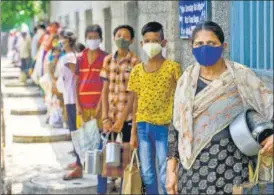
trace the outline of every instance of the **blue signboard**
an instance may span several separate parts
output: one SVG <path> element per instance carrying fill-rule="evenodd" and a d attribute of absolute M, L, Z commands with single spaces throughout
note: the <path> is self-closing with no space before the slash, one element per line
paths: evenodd
<path fill-rule="evenodd" d="M 179 30 L 180 38 L 190 38 L 192 31 L 195 27 L 198 22 L 199 24 L 199 22 L 207 19 L 208 5 L 206 0 L 191 0 L 187 1 L 183 0 L 180 0 L 179 3 Z"/>

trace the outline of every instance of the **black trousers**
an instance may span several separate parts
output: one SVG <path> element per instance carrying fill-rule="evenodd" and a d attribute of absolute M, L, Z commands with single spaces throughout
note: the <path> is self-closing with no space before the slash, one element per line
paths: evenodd
<path fill-rule="evenodd" d="M 29 67 L 30 59 L 28 58 L 21 58 L 21 67 L 20 67 L 22 72 L 27 72 Z"/>

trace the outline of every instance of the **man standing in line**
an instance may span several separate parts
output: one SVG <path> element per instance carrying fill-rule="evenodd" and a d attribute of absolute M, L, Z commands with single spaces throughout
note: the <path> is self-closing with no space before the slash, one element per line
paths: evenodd
<path fill-rule="evenodd" d="M 102 41 L 102 28 L 98 25 L 87 26 L 85 33 L 87 47 L 82 53 L 78 60 L 78 65 L 76 74 L 78 75 L 77 86 L 76 91 L 77 89 L 77 103 L 76 101 L 77 115 L 82 117 L 84 122 L 86 122 L 93 118 L 98 119 L 98 127 L 102 130 L 101 117 L 101 93 L 103 86 L 103 82 L 99 75 L 102 68 L 104 59 L 107 53 L 101 50 L 99 46 Z M 77 121 L 77 124 L 81 123 L 81 121 Z M 82 125 L 78 125 L 78 129 L 79 127 Z"/>
<path fill-rule="evenodd" d="M 101 94 L 103 86 L 103 81 L 100 77 L 100 73 L 102 69 L 104 60 L 107 55 L 107 53 L 99 48 L 103 38 L 102 30 L 99 25 L 95 24 L 87 27 L 85 32 L 86 44 L 87 47 L 82 53 L 79 57 L 77 73 L 78 77 L 77 86 L 77 124 L 78 128 L 82 125 L 81 122 L 80 117 L 82 117 L 83 121 L 86 122 L 92 119 L 97 119 L 97 123 L 100 130 L 102 130 L 102 107 Z M 107 178 L 104 178 L 99 175 L 98 177 L 97 194 L 104 194 L 107 189 Z M 99 149 L 103 148 L 101 144 Z"/>
<path fill-rule="evenodd" d="M 140 63 L 134 67 L 131 73 L 127 89 L 132 93 L 129 95 L 137 100 L 137 105 L 136 120 L 133 124 L 131 140 L 131 145 L 136 148 L 138 139 L 138 147 L 141 166 L 141 174 L 143 182 L 145 186 L 146 194 L 159 194 L 158 189 L 158 185 L 156 171 L 156 157 L 158 161 L 161 187 L 164 194 L 168 194 L 165 187 L 166 175 L 167 140 L 168 138 L 168 127 L 171 121 L 172 117 L 173 99 L 177 81 L 181 74 L 181 69 L 179 64 L 173 61 L 165 59 L 162 55 L 162 48 L 166 46 L 166 41 L 164 38 L 163 26 L 157 22 L 148 22 L 142 29 L 143 41 L 140 43 L 143 49 L 149 58 L 148 63 Z M 134 104 L 134 111 L 136 107 Z"/>
<path fill-rule="evenodd" d="M 21 72 L 27 73 L 29 66 L 30 61 L 31 43 L 31 39 L 27 32 L 22 32 L 21 34 L 22 36 L 20 38 L 18 43 L 19 53 L 21 61 Z"/>
<path fill-rule="evenodd" d="M 114 29 L 113 35 L 115 43 L 118 49 L 115 53 L 108 55 L 105 59 L 102 70 L 100 75 L 104 82 L 102 94 L 102 112 L 103 128 L 104 132 L 115 132 L 115 134 L 122 131 L 123 137 L 123 143 L 129 143 L 130 141 L 132 122 L 132 111 L 133 99 L 129 99 L 129 94 L 126 90 L 130 73 L 132 69 L 139 61 L 138 57 L 129 49 L 130 45 L 133 43 L 134 37 L 134 31 L 132 27 L 128 25 L 121 25 Z M 99 189 L 99 194 L 106 194 L 106 178 L 100 178 L 104 181 L 105 185 L 102 189 Z"/>

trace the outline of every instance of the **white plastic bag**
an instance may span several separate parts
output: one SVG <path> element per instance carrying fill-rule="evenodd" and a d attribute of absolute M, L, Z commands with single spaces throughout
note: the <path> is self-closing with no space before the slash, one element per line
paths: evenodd
<path fill-rule="evenodd" d="M 71 132 L 72 141 L 75 148 L 76 152 L 79 156 L 82 164 L 84 164 L 85 159 L 85 155 L 88 150 L 91 150 L 98 149 L 101 137 L 100 134 L 96 119 L 93 119 L 83 124 L 78 130 Z"/>
<path fill-rule="evenodd" d="M 56 95 L 53 95 L 51 98 L 51 103 L 48 107 L 49 117 L 49 125 L 50 125 L 54 128 L 62 128 L 63 126 L 63 121 L 62 110 L 59 105 L 59 101 Z"/>
<path fill-rule="evenodd" d="M 39 79 L 39 83 L 42 89 L 47 93 L 51 92 L 52 85 L 52 81 L 51 76 L 47 73 L 45 74 Z"/>
<path fill-rule="evenodd" d="M 37 85 L 39 84 L 39 78 L 37 74 L 37 71 L 35 70 L 38 70 L 34 68 L 32 73 L 31 76 L 32 81 Z"/>
<path fill-rule="evenodd" d="M 60 109 L 54 109 L 51 114 L 49 120 L 49 125 L 50 125 L 54 128 L 62 128 L 63 126 L 62 110 Z"/>
<path fill-rule="evenodd" d="M 39 84 L 39 78 L 41 77 L 42 69 L 42 60 L 44 53 L 44 51 L 41 46 L 39 50 L 37 53 L 36 63 L 32 74 L 31 76 L 32 80 L 36 83 L 34 84 Z"/>

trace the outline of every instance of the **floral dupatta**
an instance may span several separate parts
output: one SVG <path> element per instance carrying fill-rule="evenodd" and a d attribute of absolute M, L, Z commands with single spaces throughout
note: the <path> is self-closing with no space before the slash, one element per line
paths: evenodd
<path fill-rule="evenodd" d="M 219 79 L 217 79 L 212 82 L 196 96 L 197 82 L 199 76 L 200 66 L 198 65 L 188 67 L 178 82 L 175 94 L 174 107 L 174 113 L 173 122 L 175 127 L 179 133 L 179 143 L 178 148 L 182 164 L 184 168 L 189 169 L 202 149 L 210 142 L 212 137 L 229 125 L 235 117 L 245 109 L 250 107 L 263 115 L 267 119 L 271 119 L 273 115 L 273 93 L 265 87 L 261 80 L 257 78 L 253 72 L 247 68 L 237 63 L 226 61 L 227 71 L 222 74 Z"/>

